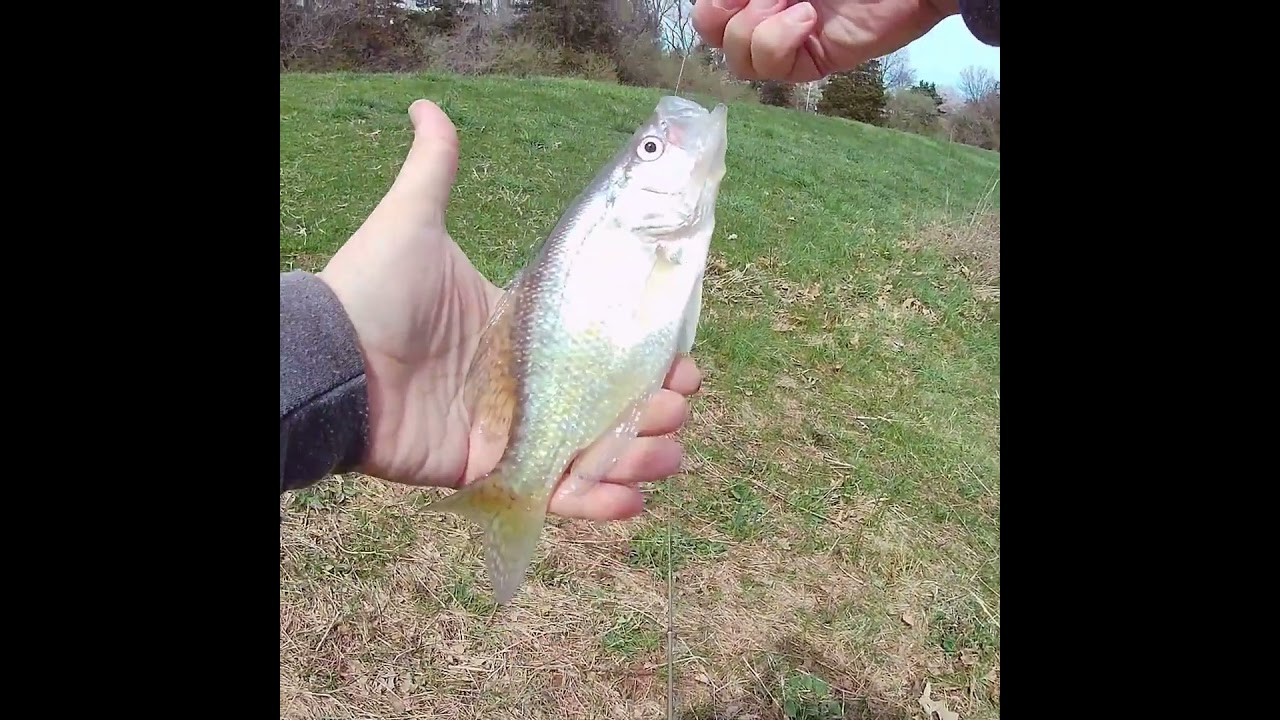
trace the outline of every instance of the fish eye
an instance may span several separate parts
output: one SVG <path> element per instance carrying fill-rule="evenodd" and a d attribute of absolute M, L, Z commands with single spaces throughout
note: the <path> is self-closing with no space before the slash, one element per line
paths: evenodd
<path fill-rule="evenodd" d="M 656 159 L 662 155 L 665 146 L 663 140 L 655 136 L 648 136 L 643 139 L 637 148 L 637 156 L 644 161 L 651 161 Z"/>

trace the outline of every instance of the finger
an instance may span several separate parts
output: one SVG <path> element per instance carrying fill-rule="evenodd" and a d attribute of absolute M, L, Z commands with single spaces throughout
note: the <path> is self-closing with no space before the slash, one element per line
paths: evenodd
<path fill-rule="evenodd" d="M 694 29 L 709 46 L 719 48 L 723 46 L 726 23 L 746 4 L 746 0 L 697 0 L 693 9 L 692 22 Z"/>
<path fill-rule="evenodd" d="M 683 462 L 683 449 L 681 444 L 675 440 L 667 437 L 642 437 L 632 441 L 624 455 L 618 459 L 612 470 L 604 478 L 604 482 L 632 485 L 639 483 L 649 483 L 661 481 L 679 472 Z"/>
<path fill-rule="evenodd" d="M 755 30 L 764 20 L 774 16 L 787 7 L 787 0 L 750 0 L 746 7 L 732 16 L 726 24 L 724 34 L 724 51 L 727 65 L 732 73 L 742 79 L 752 80 L 759 78 L 752 64 L 752 37 Z"/>
<path fill-rule="evenodd" d="M 807 82 L 822 77 L 804 45 L 817 23 L 817 14 L 812 4 L 804 2 L 792 6 L 780 13 L 764 20 L 757 25 L 751 37 L 750 48 L 751 64 L 756 75 L 761 78 L 775 80 L 785 79 L 792 82 Z"/>
<path fill-rule="evenodd" d="M 555 496 L 548 507 L 549 512 L 565 517 L 601 521 L 621 520 L 636 516 L 643 510 L 644 502 L 642 494 L 632 486 L 613 483 L 597 483 L 585 492 Z"/>
<path fill-rule="evenodd" d="M 663 387 L 685 396 L 695 395 L 700 389 L 702 382 L 702 374 L 691 357 L 681 355 L 677 357 L 664 381 Z"/>
<path fill-rule="evenodd" d="M 688 399 L 679 393 L 663 388 L 653 396 L 643 410 L 639 422 L 638 435 L 644 437 L 663 435 L 676 432 L 688 420 L 690 409 Z"/>
<path fill-rule="evenodd" d="M 443 215 L 456 174 L 458 159 L 458 138 L 455 126 L 438 106 L 427 100 L 419 99 L 410 106 L 409 113 L 414 130 L 414 139 L 389 195 L 402 196 L 429 213 Z"/>

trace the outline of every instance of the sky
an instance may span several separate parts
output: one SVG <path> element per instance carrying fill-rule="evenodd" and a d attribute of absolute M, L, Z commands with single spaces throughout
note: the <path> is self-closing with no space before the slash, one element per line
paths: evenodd
<path fill-rule="evenodd" d="M 999 48 L 986 46 L 974 38 L 960 17 L 954 15 L 945 19 L 923 37 L 907 46 L 909 63 L 916 71 L 917 79 L 935 83 L 939 86 L 957 87 L 961 70 L 970 65 L 986 67 L 998 81 L 1000 64 Z"/>

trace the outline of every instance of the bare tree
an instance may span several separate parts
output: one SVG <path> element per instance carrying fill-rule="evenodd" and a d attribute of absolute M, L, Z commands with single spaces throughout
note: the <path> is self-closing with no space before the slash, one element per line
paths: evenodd
<path fill-rule="evenodd" d="M 989 70 L 983 67 L 971 65 L 961 70 L 958 90 L 966 103 L 976 103 L 982 100 L 995 91 L 998 82 Z"/>
<path fill-rule="evenodd" d="M 908 50 L 904 47 L 881 58 L 881 65 L 883 69 L 886 88 L 891 91 L 903 89 L 909 87 L 915 83 L 915 71 L 910 64 Z"/>
<path fill-rule="evenodd" d="M 665 14 L 665 33 L 670 50 L 683 56 L 688 56 L 698 41 L 698 36 L 692 25 L 693 4 L 692 0 L 667 0 L 669 6 Z"/>
<path fill-rule="evenodd" d="M 516 17 L 509 6 L 482 8 L 482 12 L 470 15 L 459 21 L 447 35 L 438 35 L 428 40 L 429 53 L 436 68 L 465 75 L 476 75 L 490 72 L 502 52 L 504 35 L 515 21 Z"/>
<path fill-rule="evenodd" d="M 946 112 L 946 124 L 951 137 L 954 141 L 1000 151 L 1000 99 L 998 94 L 999 82 L 988 69 L 970 65 L 961 71 L 957 92 L 948 93 L 953 97 L 958 94 L 958 101 L 943 106 Z"/>
<path fill-rule="evenodd" d="M 662 25 L 662 15 L 665 8 L 672 0 L 616 0 L 614 10 L 619 20 L 620 28 L 629 33 L 647 32 L 656 35 L 660 32 Z"/>
<path fill-rule="evenodd" d="M 321 53 L 330 48 L 344 28 L 360 20 L 362 9 L 354 0 L 280 0 L 280 64 L 283 69 L 301 57 Z"/>
<path fill-rule="evenodd" d="M 621 30 L 632 33 L 646 33 L 652 35 L 664 51 L 682 55 L 689 55 L 698 43 L 698 37 L 692 26 L 693 0 L 615 0 L 615 15 L 621 20 Z"/>

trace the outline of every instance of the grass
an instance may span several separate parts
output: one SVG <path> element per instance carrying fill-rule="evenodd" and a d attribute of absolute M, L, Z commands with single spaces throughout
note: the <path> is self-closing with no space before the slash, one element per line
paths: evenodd
<path fill-rule="evenodd" d="M 696 358 L 707 376 L 687 429 L 684 473 L 652 490 L 644 517 L 608 526 L 552 520 L 525 586 L 509 608 L 494 611 L 472 529 L 462 521 L 420 511 L 433 494 L 348 476 L 285 497 L 281 547 L 281 717 L 662 718 L 666 699 L 667 564 L 675 568 L 675 682 L 679 718 L 920 718 L 924 686 L 965 719 L 999 716 L 999 155 L 833 119 L 753 105 L 731 105 L 730 147 Z M 450 233 L 495 282 L 505 282 L 587 179 L 655 104 L 658 92 L 578 81 L 410 76 L 281 76 L 281 269 L 318 269 L 357 227 L 390 185 L 411 139 L 406 107 L 420 96 L 440 103 L 461 132 L 461 161 L 449 217 Z M 668 519 L 676 534 L 670 553 L 665 540 Z"/>

